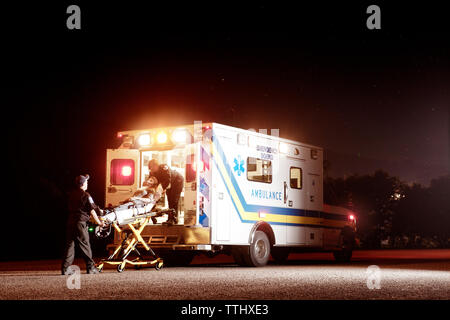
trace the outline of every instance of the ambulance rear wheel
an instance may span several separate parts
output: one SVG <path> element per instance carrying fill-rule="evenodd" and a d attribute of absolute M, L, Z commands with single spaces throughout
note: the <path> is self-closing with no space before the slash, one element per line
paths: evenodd
<path fill-rule="evenodd" d="M 243 247 L 243 258 L 247 266 L 256 267 L 260 267 L 266 265 L 269 259 L 270 255 L 271 248 L 270 244 L 269 239 L 265 232 L 261 231 L 256 231 L 254 235 L 252 243 L 247 247 Z"/>

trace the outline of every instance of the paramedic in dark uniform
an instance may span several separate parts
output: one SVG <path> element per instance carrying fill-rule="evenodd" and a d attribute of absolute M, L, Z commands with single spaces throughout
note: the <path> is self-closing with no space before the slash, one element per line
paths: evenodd
<path fill-rule="evenodd" d="M 169 214 L 168 220 L 167 222 L 171 224 L 177 224 L 178 218 L 178 205 L 180 197 L 183 187 L 184 183 L 184 179 L 182 175 L 175 170 L 171 169 L 168 165 L 164 164 L 159 164 L 157 160 L 153 159 L 149 161 L 148 167 L 150 172 L 150 177 L 155 177 L 167 195 L 169 208 L 175 210 L 175 215 Z"/>
<path fill-rule="evenodd" d="M 98 218 L 97 211 L 99 214 L 103 212 L 94 202 L 90 194 L 86 192 L 89 175 L 81 175 L 75 178 L 76 188 L 70 193 L 68 203 L 69 214 L 67 224 L 65 249 L 64 254 L 64 259 L 62 265 L 62 275 L 69 275 L 75 273 L 70 267 L 73 262 L 75 255 L 75 243 L 78 244 L 86 264 L 88 274 L 94 274 L 99 273 L 92 258 L 92 252 L 89 240 L 88 228 L 87 223 L 92 215 L 92 217 L 98 225 L 104 226 L 104 223 Z"/>

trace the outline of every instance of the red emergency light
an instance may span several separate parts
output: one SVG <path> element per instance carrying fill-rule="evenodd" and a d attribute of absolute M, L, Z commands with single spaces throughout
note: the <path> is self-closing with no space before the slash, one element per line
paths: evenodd
<path fill-rule="evenodd" d="M 110 175 L 110 179 L 111 179 L 110 183 L 113 185 L 134 185 L 134 177 L 135 165 L 134 160 L 130 159 L 113 159 L 111 162 Z"/>
<path fill-rule="evenodd" d="M 127 165 L 122 167 L 121 172 L 122 176 L 127 177 L 128 177 L 132 174 L 132 170 L 131 166 L 127 166 Z"/>

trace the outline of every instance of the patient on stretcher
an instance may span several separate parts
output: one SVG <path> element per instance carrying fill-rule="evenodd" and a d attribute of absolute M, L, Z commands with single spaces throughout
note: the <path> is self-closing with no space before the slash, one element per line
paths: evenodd
<path fill-rule="evenodd" d="M 158 214 L 160 210 L 155 206 L 161 197 L 163 192 L 162 187 L 158 185 L 157 178 L 151 177 L 143 188 L 137 190 L 132 197 L 124 201 L 118 206 L 104 209 L 106 214 L 101 218 L 107 223 L 111 223 L 115 221 L 120 224 L 124 221 L 133 217 L 151 212 L 155 212 L 155 216 L 152 218 L 152 222 L 156 225 L 156 217 L 163 214 Z"/>

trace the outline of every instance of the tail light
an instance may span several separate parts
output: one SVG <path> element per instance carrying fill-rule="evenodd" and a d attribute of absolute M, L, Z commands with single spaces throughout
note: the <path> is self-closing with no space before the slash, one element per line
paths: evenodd
<path fill-rule="evenodd" d="M 111 185 L 133 185 L 134 183 L 135 164 L 134 160 L 130 159 L 114 159 L 111 161 L 110 174 L 110 181 Z"/>
<path fill-rule="evenodd" d="M 126 165 L 124 167 L 123 165 L 121 172 L 122 176 L 127 177 L 129 177 L 130 176 L 132 172 L 132 168 L 130 166 Z"/>

